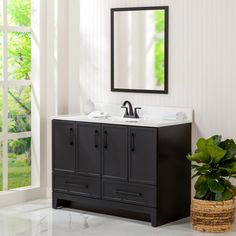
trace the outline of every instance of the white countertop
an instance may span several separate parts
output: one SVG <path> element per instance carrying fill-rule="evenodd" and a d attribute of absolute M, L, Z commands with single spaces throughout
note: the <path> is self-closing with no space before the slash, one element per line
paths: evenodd
<path fill-rule="evenodd" d="M 52 119 L 70 121 L 88 122 L 95 123 L 110 124 L 123 125 L 132 126 L 153 127 L 160 127 L 171 126 L 189 123 L 192 123 L 192 121 L 188 119 L 184 120 L 167 120 L 159 118 L 141 118 L 136 120 L 127 118 L 126 119 L 122 119 L 122 117 L 114 116 L 113 116 L 106 118 L 90 118 L 86 115 L 62 115 L 60 116 L 56 116 L 52 117 Z"/>
<path fill-rule="evenodd" d="M 193 112 L 192 108 L 180 107 L 170 107 L 148 106 L 140 106 L 143 108 L 137 112 L 141 118 L 137 119 L 123 118 L 124 112 L 123 108 L 122 110 L 119 104 L 110 104 L 99 103 L 95 104 L 95 111 L 101 111 L 106 114 L 110 114 L 108 118 L 91 118 L 91 115 L 76 114 L 53 116 L 52 119 L 71 121 L 87 122 L 107 124 L 125 125 L 132 126 L 155 127 L 161 127 L 177 125 L 189 123 L 192 123 L 193 116 Z M 184 115 L 185 119 L 172 119 L 178 116 L 175 115 L 180 113 Z M 136 105 L 132 107 L 137 107 Z"/>

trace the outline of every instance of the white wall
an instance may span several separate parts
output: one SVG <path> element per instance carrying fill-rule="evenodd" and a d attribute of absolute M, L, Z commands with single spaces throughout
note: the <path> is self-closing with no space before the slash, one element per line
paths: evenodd
<path fill-rule="evenodd" d="M 236 109 L 234 109 L 236 98 L 236 48 L 235 44 L 236 40 L 236 13 L 235 15 L 236 4 L 236 0 L 180 0 L 176 1 L 160 0 L 101 0 L 97 1 L 91 0 L 80 0 L 81 13 L 80 18 L 80 36 L 81 43 L 74 50 L 80 52 L 80 84 L 81 102 L 88 98 L 98 102 L 106 102 L 121 103 L 126 99 L 130 100 L 137 105 L 178 106 L 188 106 L 193 108 L 195 112 L 195 125 L 193 137 L 194 142 L 198 136 L 209 136 L 215 134 L 221 134 L 225 137 L 231 137 L 236 139 Z M 116 7 L 139 6 L 157 6 L 160 5 L 169 5 L 170 9 L 169 18 L 169 95 L 121 93 L 110 92 L 110 7 Z M 79 19 L 75 17 L 75 22 Z"/>

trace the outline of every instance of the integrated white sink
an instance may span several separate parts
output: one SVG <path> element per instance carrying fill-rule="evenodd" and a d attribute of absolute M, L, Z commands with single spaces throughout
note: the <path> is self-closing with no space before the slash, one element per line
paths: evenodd
<path fill-rule="evenodd" d="M 112 117 L 107 118 L 112 121 L 125 122 L 130 122 L 134 123 L 139 122 L 144 120 L 144 118 L 130 118 L 115 116 L 110 116 Z"/>

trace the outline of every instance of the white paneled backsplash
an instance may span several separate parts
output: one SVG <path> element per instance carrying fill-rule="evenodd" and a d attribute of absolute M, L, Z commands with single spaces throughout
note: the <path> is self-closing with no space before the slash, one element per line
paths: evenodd
<path fill-rule="evenodd" d="M 168 106 L 191 107 L 194 109 L 194 115 L 195 125 L 193 131 L 193 142 L 200 136 L 209 136 L 215 134 L 221 134 L 225 137 L 231 137 L 236 139 L 236 111 L 234 102 L 236 101 L 236 13 L 235 15 L 236 4 L 236 0 L 180 0 L 176 1 L 144 0 L 80 0 L 80 6 L 81 10 L 80 15 L 80 47 L 77 49 L 80 54 L 80 82 L 81 104 L 88 98 L 95 102 L 104 103 L 102 102 L 121 103 L 127 99 L 136 104 L 142 106 L 146 105 L 153 106 Z M 119 93 L 110 91 L 110 8 L 115 7 L 140 6 L 156 6 L 160 5 L 170 5 L 169 26 L 169 95 L 147 94 Z"/>

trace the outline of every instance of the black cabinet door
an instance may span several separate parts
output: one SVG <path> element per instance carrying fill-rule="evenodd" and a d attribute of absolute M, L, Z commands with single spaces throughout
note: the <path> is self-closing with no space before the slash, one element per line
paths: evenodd
<path fill-rule="evenodd" d="M 150 184 L 156 185 L 157 167 L 157 129 L 155 128 L 133 127 L 129 128 L 129 154 L 130 152 L 129 159 L 129 182 L 139 183 Z"/>
<path fill-rule="evenodd" d="M 61 121 L 54 120 L 52 124 L 52 134 L 53 146 L 52 150 L 53 154 L 53 170 L 68 173 L 74 173 L 75 171 L 75 122 Z"/>
<path fill-rule="evenodd" d="M 123 180 L 127 181 L 127 126 L 112 125 L 104 125 L 102 126 L 103 138 L 103 177 L 108 178 L 114 179 Z"/>
<path fill-rule="evenodd" d="M 77 123 L 77 142 L 76 149 L 77 147 L 76 158 L 76 172 L 80 174 L 92 176 L 99 176 L 100 174 L 100 164 L 101 158 L 100 160 L 101 152 L 101 139 L 100 124 L 88 123 Z"/>

